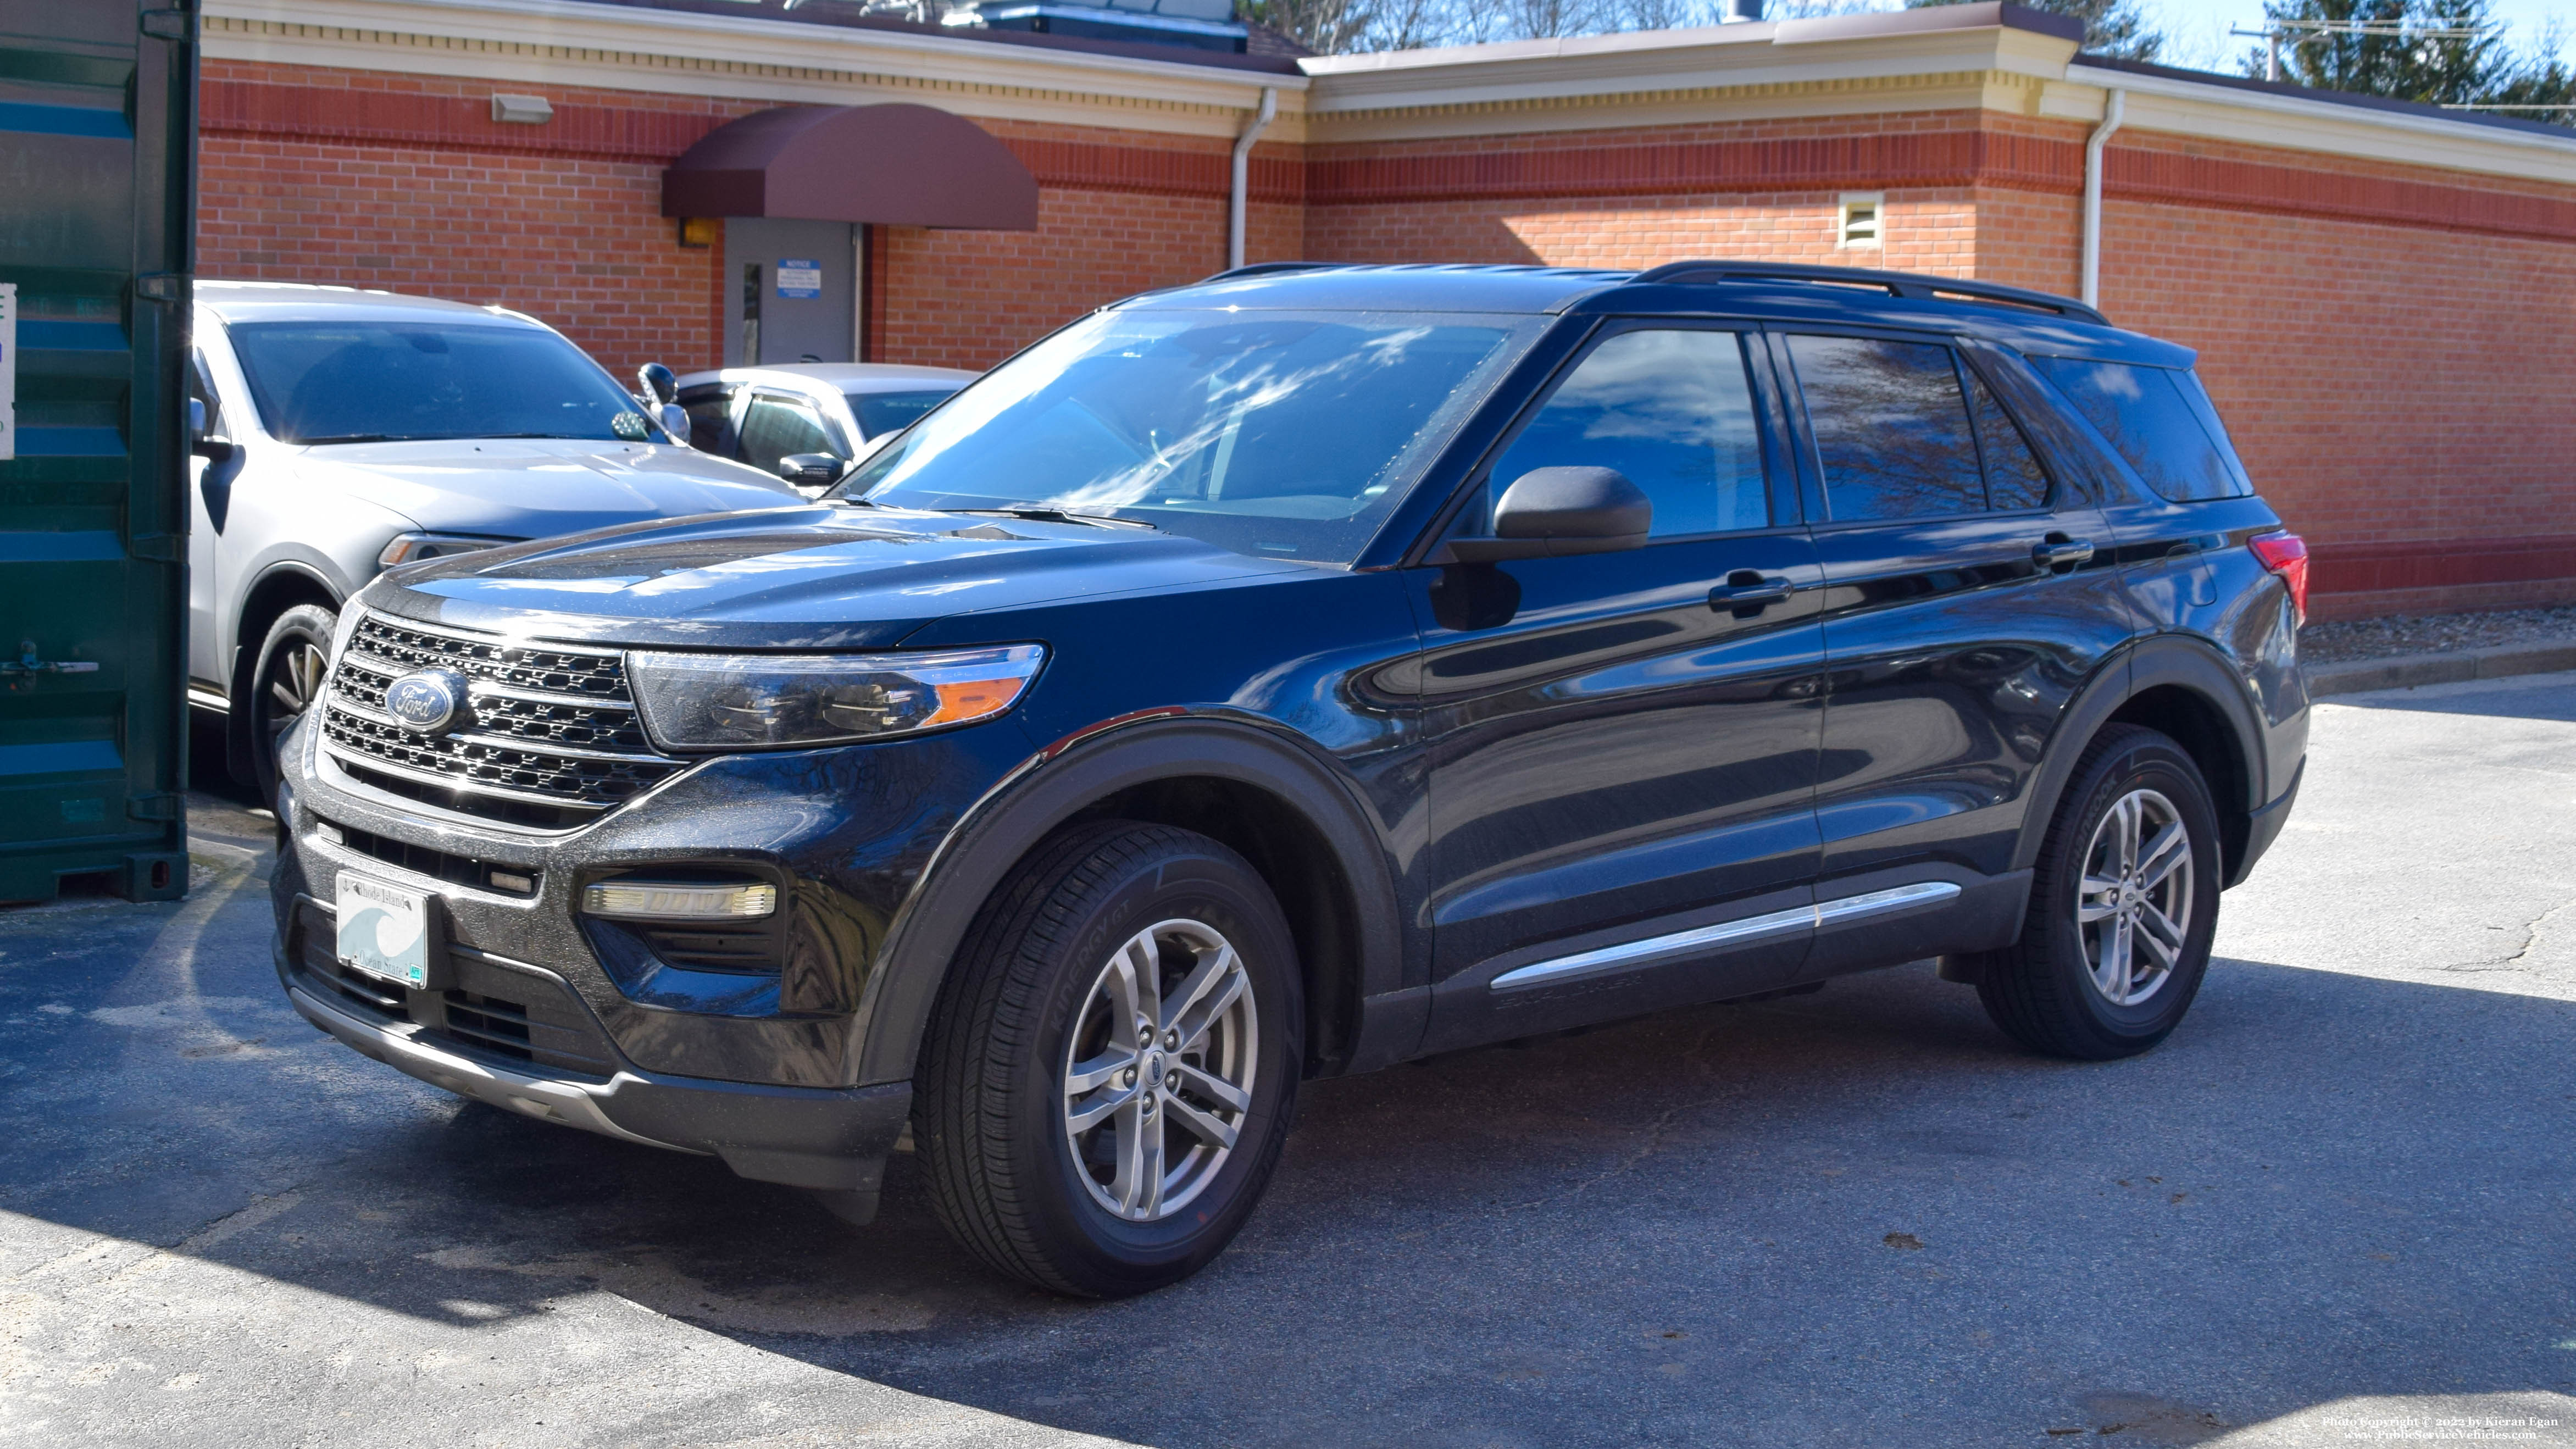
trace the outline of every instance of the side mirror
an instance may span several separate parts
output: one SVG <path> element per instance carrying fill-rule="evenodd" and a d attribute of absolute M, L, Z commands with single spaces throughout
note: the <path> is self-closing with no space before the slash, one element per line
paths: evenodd
<path fill-rule="evenodd" d="M 1642 546 L 1652 527 L 1652 504 L 1641 489 L 1614 469 L 1564 465 L 1532 470 L 1510 484 L 1494 508 L 1494 537 L 1450 539 L 1447 545 L 1455 559 L 1466 562 L 1613 552 Z"/>
<path fill-rule="evenodd" d="M 785 481 L 801 488 L 816 488 L 827 487 L 838 481 L 847 465 L 837 456 L 825 453 L 807 453 L 782 456 L 776 466 L 778 474 Z"/>
<path fill-rule="evenodd" d="M 189 441 L 189 451 L 194 455 L 206 458 L 210 463 L 222 463 L 231 459 L 237 451 L 237 445 L 225 439 L 208 435 L 209 420 L 206 405 L 202 399 L 191 398 L 186 401 L 186 429 Z"/>
<path fill-rule="evenodd" d="M 639 387 L 646 398 L 654 404 L 668 404 L 676 400 L 677 380 L 673 371 L 665 365 L 657 362 L 647 362 L 639 367 L 636 374 Z"/>
<path fill-rule="evenodd" d="M 661 425 L 675 443 L 684 446 L 693 446 L 691 439 L 691 421 L 686 411 L 679 404 L 666 402 L 659 405 L 656 414 Z"/>

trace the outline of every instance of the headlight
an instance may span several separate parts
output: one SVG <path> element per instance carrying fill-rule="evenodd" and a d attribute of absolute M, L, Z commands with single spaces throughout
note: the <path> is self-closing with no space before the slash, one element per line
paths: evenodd
<path fill-rule="evenodd" d="M 665 747 L 677 749 L 815 745 L 862 740 L 988 719 L 1015 704 L 1045 658 L 1042 645 L 1020 645 L 967 651 L 852 655 L 726 655 L 632 652 L 627 657 L 628 673 L 649 732 Z"/>
<path fill-rule="evenodd" d="M 408 532 L 396 535 L 379 554 L 378 563 L 386 568 L 427 559 L 483 550 L 520 540 L 420 532 Z"/>

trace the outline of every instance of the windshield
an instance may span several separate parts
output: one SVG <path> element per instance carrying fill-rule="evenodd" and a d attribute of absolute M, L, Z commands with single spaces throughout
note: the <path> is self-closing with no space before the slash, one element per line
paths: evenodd
<path fill-rule="evenodd" d="M 870 439 L 901 431 L 955 392 L 952 386 L 933 390 L 890 392 L 850 392 L 846 396 L 864 436 Z"/>
<path fill-rule="evenodd" d="M 1241 312 L 1211 309 L 1106 311 L 1069 326 L 969 387 L 863 466 L 837 493 L 881 504 L 938 509 L 1033 507 L 1137 520 L 1242 553 L 1346 564 L 1495 378 L 1546 325 L 1547 318 L 1443 314 Z"/>
<path fill-rule="evenodd" d="M 572 343 L 551 332 L 527 326 L 408 321 L 244 323 L 226 329 L 269 435 L 292 444 L 518 436 L 641 441 L 652 435 L 634 400 Z"/>

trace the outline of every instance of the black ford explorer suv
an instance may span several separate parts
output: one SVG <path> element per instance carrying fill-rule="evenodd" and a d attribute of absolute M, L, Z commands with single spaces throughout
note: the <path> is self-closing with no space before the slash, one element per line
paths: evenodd
<path fill-rule="evenodd" d="M 293 840 L 275 880 L 281 978 L 302 1013 L 361 1052 L 464 1096 L 622 1139 L 717 1156 L 746 1177 L 811 1188 L 859 1222 L 907 1125 L 939 1213 L 993 1267 L 1067 1294 L 1120 1295 L 1171 1282 L 1211 1260 L 1249 1216 L 1279 1155 L 1301 1079 L 1935 957 L 2025 1047 L 2080 1059 L 2135 1054 L 2172 1032 L 2201 984 L 2219 903 L 2279 832 L 2301 777 L 2308 704 L 2294 651 L 2306 555 L 2253 489 L 2182 348 L 2116 329 L 2077 302 L 1978 283 L 1859 271 L 1695 262 L 1636 273 L 1477 267 L 1260 266 L 1104 308 L 1040 342 L 936 409 L 813 504 L 618 528 L 429 562 L 383 575 L 340 623 L 325 700 L 288 737 L 279 812 Z"/>

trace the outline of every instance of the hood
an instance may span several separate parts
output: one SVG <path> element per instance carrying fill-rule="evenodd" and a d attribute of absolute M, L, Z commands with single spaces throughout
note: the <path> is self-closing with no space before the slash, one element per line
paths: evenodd
<path fill-rule="evenodd" d="M 1312 574 L 1312 566 L 1237 554 L 1197 541 L 1144 530 L 816 503 L 802 508 L 618 529 L 430 561 L 387 574 L 364 595 L 367 605 L 427 621 L 560 640 L 715 648 L 860 648 L 889 646 L 935 619 L 1086 597 L 1180 590 L 1256 575 Z"/>
<path fill-rule="evenodd" d="M 568 439 L 467 439 L 318 446 L 306 450 L 297 462 L 305 477 L 386 507 L 433 531 L 539 539 L 637 521 L 799 504 L 804 498 L 784 481 L 696 450 L 668 445 Z"/>

